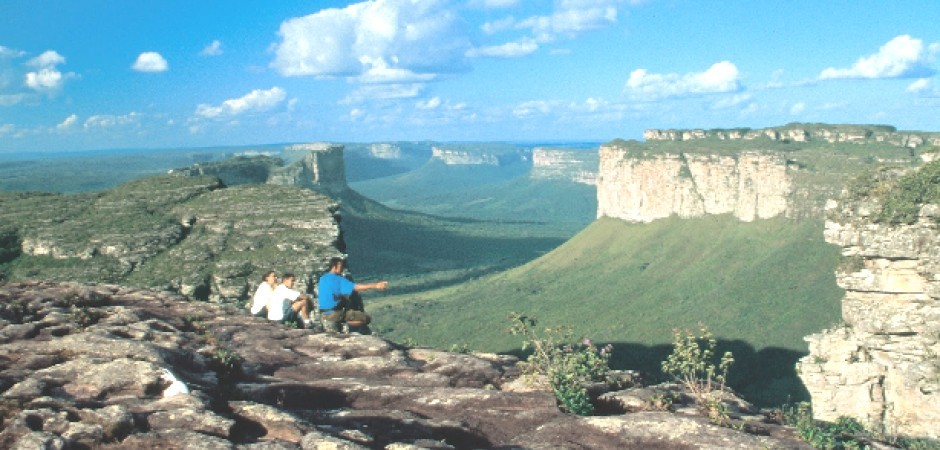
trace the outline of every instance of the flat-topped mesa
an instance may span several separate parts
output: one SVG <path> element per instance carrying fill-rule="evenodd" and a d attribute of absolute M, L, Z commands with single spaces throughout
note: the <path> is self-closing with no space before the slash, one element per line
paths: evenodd
<path fill-rule="evenodd" d="M 498 146 L 494 148 L 489 148 L 477 146 L 473 146 L 465 148 L 459 146 L 447 148 L 433 145 L 431 159 L 439 161 L 447 165 L 471 165 L 502 166 L 527 161 L 530 157 L 528 152 L 513 147 L 508 149 Z"/>
<path fill-rule="evenodd" d="M 338 144 L 322 143 L 308 143 L 289 146 L 285 149 L 291 151 L 304 150 L 309 152 L 301 160 L 287 166 L 273 168 L 266 182 L 272 184 L 305 187 L 313 190 L 331 193 L 338 193 L 348 188 L 345 176 L 344 147 Z"/>
<path fill-rule="evenodd" d="M 940 338 L 940 204 L 914 204 L 909 215 L 901 220 L 896 217 L 886 218 L 885 211 L 895 211 L 894 206 L 886 208 L 889 202 L 896 202 L 898 197 L 887 189 L 898 176 L 895 170 L 882 170 L 870 185 L 874 194 L 857 195 L 848 190 L 840 202 L 831 201 L 827 206 L 826 241 L 842 247 L 843 262 L 836 270 L 837 282 L 846 292 L 842 302 L 844 325 L 806 337 L 810 353 L 798 362 L 798 372 L 812 397 L 814 417 L 831 422 L 841 416 L 854 417 L 870 428 L 892 434 L 934 438 L 940 438 Z M 940 162 L 922 167 L 920 174 L 932 169 L 935 178 L 926 180 L 936 189 L 936 175 L 940 170 Z M 915 195 L 931 190 L 920 185 Z M 884 195 L 876 199 L 870 195 Z"/>
<path fill-rule="evenodd" d="M 247 157 L 242 156 L 215 162 L 194 165 L 190 167 L 170 170 L 168 174 L 176 176 L 193 176 L 210 175 L 220 179 L 228 186 L 247 184 L 270 184 L 302 187 L 329 194 L 341 193 L 348 188 L 345 176 L 344 146 L 338 144 L 322 143 L 308 143 L 286 146 L 284 152 L 304 153 L 299 160 L 286 165 L 283 159 L 264 155 Z"/>
<path fill-rule="evenodd" d="M 665 153 L 653 155 L 638 154 L 628 147 L 613 143 L 601 146 L 599 172 L 597 185 L 598 217 L 612 217 L 634 222 L 649 222 L 674 215 L 685 218 L 716 214 L 731 214 L 743 221 L 771 218 L 788 213 L 791 207 L 792 180 L 786 159 L 781 153 L 748 151 L 733 156 L 690 153 Z"/>
<path fill-rule="evenodd" d="M 762 139 L 785 142 L 806 142 L 817 140 L 832 143 L 842 142 L 857 143 L 879 142 L 909 148 L 917 148 L 927 145 L 940 145 L 940 132 L 897 131 L 893 126 L 879 125 L 846 125 L 830 126 L 818 124 L 808 124 L 794 123 L 778 127 L 774 127 L 754 130 L 749 128 L 719 129 L 693 129 L 685 130 L 669 129 L 665 130 L 651 129 L 644 131 L 643 138 L 648 141 L 686 141 L 706 139 L 731 140 L 741 140 L 748 141 Z"/>
<path fill-rule="evenodd" d="M 597 173 L 599 157 L 597 152 L 584 150 L 548 148 L 536 147 L 532 153 L 532 169 L 530 176 L 535 179 L 561 179 L 589 185 L 596 185 L 598 173 Z"/>
<path fill-rule="evenodd" d="M 392 143 L 372 143 L 369 148 L 369 154 L 373 157 L 380 159 L 394 160 L 402 158 L 402 152 L 400 146 Z"/>

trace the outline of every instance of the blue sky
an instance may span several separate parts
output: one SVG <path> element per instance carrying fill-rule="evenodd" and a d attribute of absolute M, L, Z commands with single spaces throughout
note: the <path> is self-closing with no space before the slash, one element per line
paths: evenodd
<path fill-rule="evenodd" d="M 776 126 L 791 122 L 881 123 L 907 130 L 940 131 L 940 3 L 936 0 L 787 0 L 524 0 L 227 1 L 3 0 L 0 4 L 0 152 L 24 153 L 91 149 L 192 147 L 314 141 L 469 140 L 533 141 L 639 139 L 646 128 L 715 128 Z"/>

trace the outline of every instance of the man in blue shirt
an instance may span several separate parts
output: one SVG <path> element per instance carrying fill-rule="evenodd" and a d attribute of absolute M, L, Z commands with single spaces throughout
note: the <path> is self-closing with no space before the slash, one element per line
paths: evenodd
<path fill-rule="evenodd" d="M 372 283 L 354 283 L 341 275 L 345 267 L 345 259 L 338 257 L 333 257 L 330 261 L 329 271 L 319 278 L 317 289 L 319 310 L 321 314 L 321 321 L 325 330 L 335 332 L 340 331 L 341 324 L 345 319 L 345 308 L 342 302 L 344 297 L 348 297 L 354 292 L 360 292 L 373 289 L 384 290 L 388 288 L 388 281 L 383 281 Z"/>

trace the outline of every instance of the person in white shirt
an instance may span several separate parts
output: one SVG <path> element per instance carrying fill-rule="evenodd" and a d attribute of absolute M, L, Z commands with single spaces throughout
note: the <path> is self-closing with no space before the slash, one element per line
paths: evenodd
<path fill-rule="evenodd" d="M 306 327 L 310 327 L 311 323 L 309 314 L 311 302 L 308 295 L 293 289 L 296 278 L 293 273 L 286 273 L 282 278 L 282 283 L 278 285 L 271 297 L 271 302 L 268 307 L 268 320 L 278 320 L 284 323 L 299 323 L 301 319 Z"/>
<path fill-rule="evenodd" d="M 284 323 L 299 323 L 302 319 L 305 326 L 310 327 L 309 311 L 311 303 L 307 295 L 293 289 L 296 278 L 293 274 L 288 273 L 283 276 L 281 284 L 277 284 L 278 278 L 273 270 L 264 275 L 264 281 L 260 284 L 255 292 L 250 310 L 251 314 L 256 315 L 265 310 L 267 319 Z"/>
<path fill-rule="evenodd" d="M 260 284 L 254 294 L 250 309 L 251 315 L 256 315 L 265 310 L 278 285 L 277 282 L 278 278 L 275 271 L 271 271 L 266 273 L 263 277 L 262 283 Z"/>

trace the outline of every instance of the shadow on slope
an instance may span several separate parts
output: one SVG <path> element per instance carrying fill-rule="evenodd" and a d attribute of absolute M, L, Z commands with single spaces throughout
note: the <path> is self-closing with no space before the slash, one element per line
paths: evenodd
<path fill-rule="evenodd" d="M 652 348 L 671 345 L 673 327 L 693 328 L 701 321 L 722 341 L 743 343 L 737 370 L 744 374 L 761 374 L 762 366 L 776 373 L 792 373 L 795 360 L 807 351 L 803 338 L 839 321 L 842 292 L 835 283 L 834 270 L 839 260 L 839 249 L 823 242 L 821 222 L 778 219 L 741 223 L 728 215 L 693 219 L 666 219 L 647 224 L 630 224 L 614 219 L 599 220 L 558 248 L 528 264 L 467 283 L 427 292 L 391 296 L 372 303 L 373 327 L 379 333 L 394 340 L 446 348 L 455 346 L 503 353 L 518 348 L 522 342 L 504 331 L 509 326 L 508 315 L 515 310 L 536 318 L 544 325 L 571 325 L 577 335 L 608 342 L 625 342 Z M 665 352 L 626 351 L 614 361 L 617 368 L 629 369 L 660 362 Z M 797 399 L 802 393 L 788 376 L 759 380 L 761 387 L 773 383 L 787 387 L 788 395 Z"/>
<path fill-rule="evenodd" d="M 339 196 L 342 200 L 342 227 L 351 271 L 358 277 L 371 279 L 386 278 L 392 280 L 395 294 L 406 294 L 453 285 L 518 266 L 537 258 L 560 245 L 578 230 L 576 226 L 526 221 L 490 221 L 456 218 L 447 218 L 389 208 L 348 189 Z"/>

